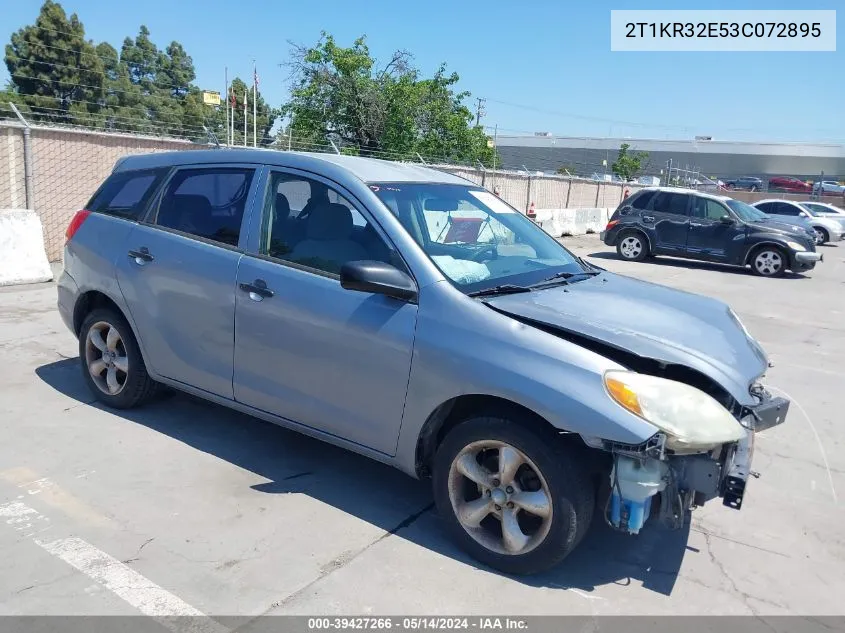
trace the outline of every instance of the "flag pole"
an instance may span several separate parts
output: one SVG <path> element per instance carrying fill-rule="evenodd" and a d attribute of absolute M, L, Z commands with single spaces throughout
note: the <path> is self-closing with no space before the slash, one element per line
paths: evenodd
<path fill-rule="evenodd" d="M 230 129 L 229 122 L 229 107 L 230 103 L 229 94 L 228 71 L 228 67 L 224 67 L 224 76 L 225 88 L 224 95 L 226 111 L 225 126 L 226 124 L 226 143 L 227 147 L 230 143 L 229 134 Z"/>
<path fill-rule="evenodd" d="M 244 94 L 244 138 L 243 140 L 245 148 L 247 146 L 248 130 L 247 126 L 248 118 L 248 89 L 245 89 Z"/>
<path fill-rule="evenodd" d="M 256 67 L 254 59 L 253 62 L 254 75 L 253 96 L 253 146 L 257 148 L 257 91 L 258 79 Z"/>

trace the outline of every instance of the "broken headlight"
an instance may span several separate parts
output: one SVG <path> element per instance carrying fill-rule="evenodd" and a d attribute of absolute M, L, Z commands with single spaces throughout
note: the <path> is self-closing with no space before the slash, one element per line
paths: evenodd
<path fill-rule="evenodd" d="M 604 376 L 604 384 L 611 398 L 628 411 L 646 420 L 667 434 L 666 448 L 680 452 L 709 450 L 722 444 L 738 441 L 746 432 L 732 414 L 713 398 L 697 388 L 680 382 L 634 372 L 622 371 L 607 371 Z"/>

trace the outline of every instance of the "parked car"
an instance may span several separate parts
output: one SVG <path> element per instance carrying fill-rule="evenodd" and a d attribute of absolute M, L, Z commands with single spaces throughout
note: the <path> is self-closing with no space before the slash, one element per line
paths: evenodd
<path fill-rule="evenodd" d="M 814 183 L 812 189 L 813 193 L 818 194 L 821 189 L 821 195 L 837 195 L 842 196 L 845 192 L 845 186 L 842 185 L 835 181 L 823 181 Z"/>
<path fill-rule="evenodd" d="M 616 247 L 618 253 L 624 260 L 641 261 L 650 256 L 667 255 L 750 267 L 755 274 L 771 277 L 780 276 L 788 269 L 798 272 L 812 269 L 823 257 L 815 251 L 814 236 L 804 229 L 776 221 L 752 206 L 728 197 L 676 188 L 645 188 L 630 197 L 615 210 L 600 237 L 605 244 Z"/>
<path fill-rule="evenodd" d="M 803 203 L 785 200 L 767 199 L 755 202 L 751 205 L 777 220 L 793 223 L 797 223 L 802 226 L 808 227 L 813 231 L 816 244 L 822 244 L 830 241 L 839 242 L 845 235 L 842 223 L 834 218 L 819 214 L 808 207 Z"/>
<path fill-rule="evenodd" d="M 724 181 L 724 188 L 731 190 L 738 190 L 759 191 L 763 190 L 763 180 L 757 177 L 744 176 L 734 179 L 728 179 Z"/>
<path fill-rule="evenodd" d="M 795 177 L 774 177 L 769 179 L 769 183 L 768 187 L 769 191 L 777 191 L 801 193 L 808 193 L 812 192 L 812 185 Z"/>
<path fill-rule="evenodd" d="M 818 214 L 824 216 L 836 217 L 841 219 L 845 219 L 845 210 L 832 204 L 816 201 L 802 201 L 801 205 L 806 208 L 813 211 Z"/>
<path fill-rule="evenodd" d="M 481 562 L 509 573 L 532 573 L 558 563 L 584 538 L 597 503 L 616 529 L 638 534 L 660 494 L 660 518 L 679 528 L 688 510 L 716 497 L 734 509 L 742 506 L 754 434 L 784 421 L 790 402 L 770 395 L 761 384 L 768 357 L 728 306 L 716 300 L 611 274 L 580 259 L 499 197 L 459 177 L 424 167 L 339 155 L 316 155 L 243 149 L 134 155 L 123 159 L 68 228 L 57 301 L 62 318 L 78 340 L 82 375 L 96 400 L 118 409 L 141 405 L 163 384 L 355 451 L 419 477 L 431 477 L 437 506 L 456 541 Z M 754 252 L 755 258 L 787 256 L 780 246 Z M 453 225 L 454 216 L 482 222 Z"/>

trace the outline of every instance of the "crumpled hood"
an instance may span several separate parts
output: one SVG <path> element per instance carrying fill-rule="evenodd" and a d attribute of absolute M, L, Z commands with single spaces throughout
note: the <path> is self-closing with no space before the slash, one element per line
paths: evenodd
<path fill-rule="evenodd" d="M 764 373 L 768 366 L 768 360 L 763 350 L 732 314 L 727 305 L 717 300 L 605 272 L 598 276 L 568 285 L 486 299 L 486 303 L 499 311 L 581 335 L 633 353 L 640 356 L 692 368 L 713 379 L 742 404 L 752 405 L 757 403 L 749 392 L 749 386 Z"/>

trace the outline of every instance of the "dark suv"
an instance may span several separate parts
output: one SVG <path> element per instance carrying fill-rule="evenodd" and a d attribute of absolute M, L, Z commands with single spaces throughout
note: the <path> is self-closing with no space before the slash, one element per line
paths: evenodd
<path fill-rule="evenodd" d="M 724 185 L 726 188 L 736 190 L 759 191 L 763 190 L 763 180 L 757 177 L 746 176 L 742 176 L 737 178 L 725 180 Z"/>
<path fill-rule="evenodd" d="M 664 188 L 645 188 L 625 200 L 614 212 L 601 236 L 602 242 L 615 247 L 623 260 L 640 261 L 655 255 L 668 255 L 750 267 L 758 275 L 773 277 L 781 275 L 787 269 L 798 272 L 812 269 L 823 256 L 815 251 L 814 239 L 805 229 L 781 223 L 749 205 L 731 198 L 682 189 Z"/>

